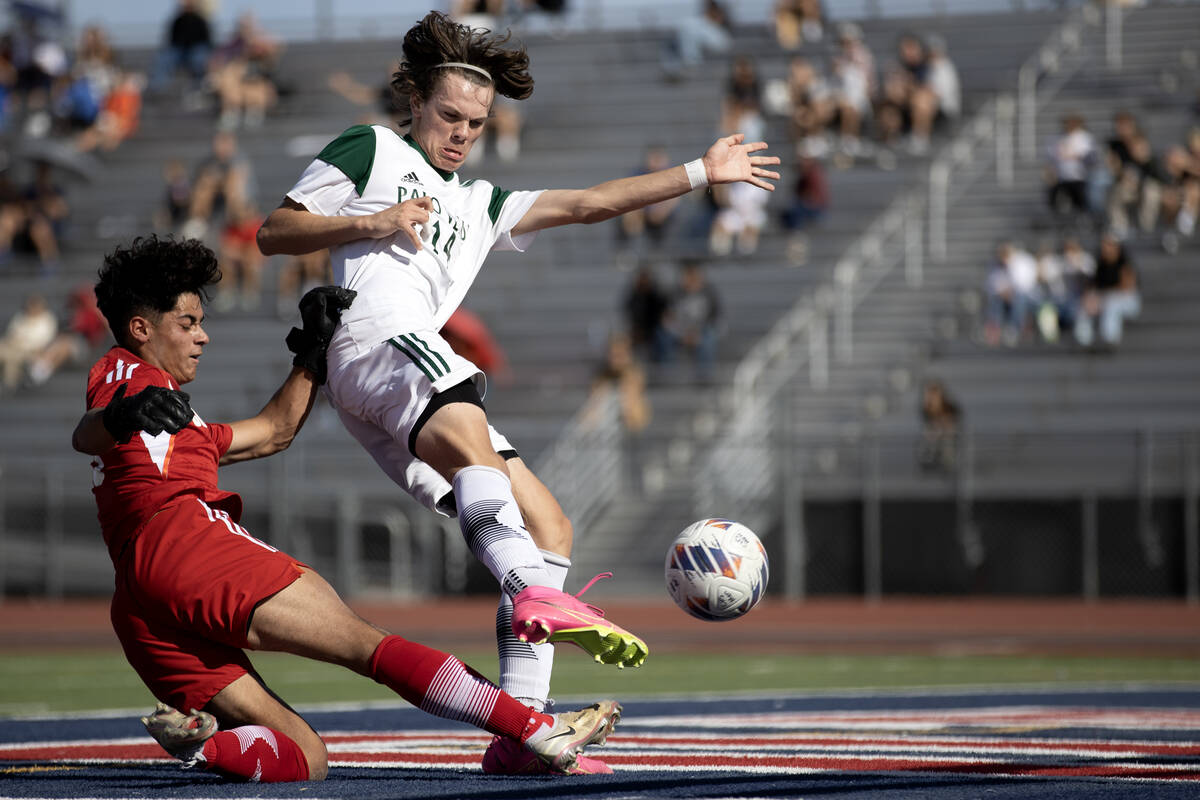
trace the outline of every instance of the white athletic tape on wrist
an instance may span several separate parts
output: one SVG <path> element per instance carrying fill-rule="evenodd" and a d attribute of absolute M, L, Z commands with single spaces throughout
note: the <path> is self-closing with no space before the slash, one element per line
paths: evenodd
<path fill-rule="evenodd" d="M 685 169 L 689 180 L 691 190 L 707 186 L 709 183 L 706 169 L 703 163 L 702 159 L 695 159 L 684 164 Z"/>

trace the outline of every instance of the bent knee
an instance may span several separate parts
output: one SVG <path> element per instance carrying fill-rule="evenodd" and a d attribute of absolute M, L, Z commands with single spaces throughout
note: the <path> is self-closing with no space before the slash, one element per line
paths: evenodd
<path fill-rule="evenodd" d="M 319 781 L 326 779 L 329 769 L 327 748 L 322 740 L 318 737 L 314 737 L 315 742 L 307 742 L 301 747 L 307 762 L 309 771 L 308 780 Z"/>

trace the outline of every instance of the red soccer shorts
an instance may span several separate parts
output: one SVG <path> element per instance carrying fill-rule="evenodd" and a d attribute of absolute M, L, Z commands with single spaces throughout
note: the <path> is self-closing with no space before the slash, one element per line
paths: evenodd
<path fill-rule="evenodd" d="M 151 519 L 128 545 L 117 564 L 116 584 L 111 609 L 112 624 L 129 661 L 155 697 L 180 710 L 202 709 L 214 695 L 253 668 L 243 650 L 254 608 L 299 578 L 304 564 L 253 537 L 220 508 L 210 507 L 192 495 L 171 503 Z"/>

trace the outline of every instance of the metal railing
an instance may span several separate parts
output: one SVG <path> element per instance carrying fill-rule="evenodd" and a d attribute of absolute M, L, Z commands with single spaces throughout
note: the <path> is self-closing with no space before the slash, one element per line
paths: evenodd
<path fill-rule="evenodd" d="M 737 367 L 733 384 L 723 398 L 728 421 L 698 472 L 694 488 L 697 498 L 710 497 L 715 486 L 736 485 L 748 489 L 743 498 L 731 493 L 729 514 L 765 522 L 772 512 L 753 501 L 755 480 L 763 488 L 775 457 L 767 445 L 778 431 L 776 395 L 807 367 L 807 387 L 818 392 L 828 387 L 831 363 L 853 363 L 855 347 L 854 317 L 857 306 L 901 264 L 907 284 L 915 288 L 923 284 L 925 261 L 942 262 L 947 255 L 947 220 L 951 201 L 991 168 L 1002 187 L 1013 184 L 1017 137 L 1022 139 L 1021 156 L 1031 159 L 1037 156 L 1032 144 L 1038 106 L 1052 97 L 1079 65 L 1084 31 L 1099 20 L 1097 9 L 1091 4 L 1077 7 L 1019 70 L 1017 98 L 1004 92 L 984 103 L 932 160 L 924 185 L 900 195 L 846 251 L 834 267 L 832 280 L 796 302 L 764 338 L 757 343 Z M 756 454 L 730 458 L 743 441 L 763 443 Z"/>

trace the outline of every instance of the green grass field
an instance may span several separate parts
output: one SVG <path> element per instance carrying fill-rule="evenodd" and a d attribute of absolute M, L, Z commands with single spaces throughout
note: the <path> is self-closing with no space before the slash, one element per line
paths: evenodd
<path fill-rule="evenodd" d="M 698 655 L 691 653 L 654 653 L 642 668 L 621 670 L 593 663 L 581 654 L 568 650 L 558 653 L 553 691 L 556 696 L 629 698 L 657 694 L 777 692 L 911 687 L 998 686 L 1025 684 L 1168 683 L 1200 682 L 1200 661 L 1186 658 L 1111 658 L 1010 655 L 848 655 L 844 654 Z M 109 709 L 148 709 L 154 702 L 118 650 L 79 651 L 11 651 L 0 654 L 0 716 Z M 252 658 L 270 686 L 293 705 L 304 706 L 330 702 L 380 701 L 396 699 L 389 690 L 343 669 L 284 654 L 256 654 Z M 494 650 L 457 653 L 494 680 L 496 674 Z"/>

